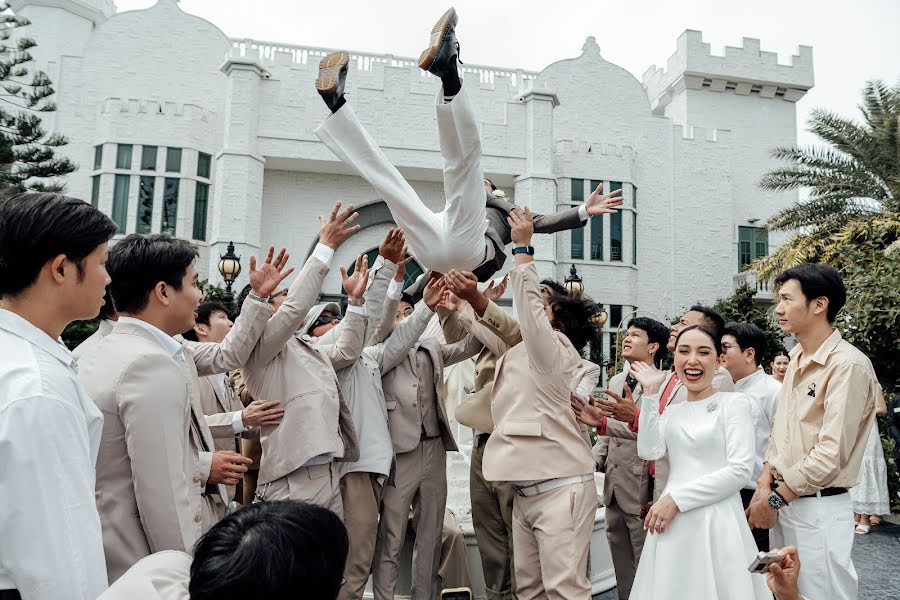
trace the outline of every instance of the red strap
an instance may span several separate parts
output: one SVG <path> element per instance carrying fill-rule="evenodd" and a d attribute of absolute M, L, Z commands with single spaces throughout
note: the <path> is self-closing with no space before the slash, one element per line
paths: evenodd
<path fill-rule="evenodd" d="M 602 420 L 600 425 L 597 429 L 597 433 L 600 437 L 606 435 L 607 423 L 607 417 L 602 417 Z"/>
<path fill-rule="evenodd" d="M 670 379 L 660 398 L 660 402 L 659 411 L 660 415 L 663 413 L 667 405 L 673 389 L 679 380 L 677 373 L 674 373 Z M 649 472 L 651 477 L 655 477 L 655 461 L 650 461 Z"/>

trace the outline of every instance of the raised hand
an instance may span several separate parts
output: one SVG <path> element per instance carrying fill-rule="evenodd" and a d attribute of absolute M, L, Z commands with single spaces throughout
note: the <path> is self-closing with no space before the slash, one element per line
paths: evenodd
<path fill-rule="evenodd" d="M 439 306 L 451 312 L 457 312 L 462 309 L 464 302 L 460 299 L 448 289 L 446 289 L 442 296 Z"/>
<path fill-rule="evenodd" d="M 391 228 L 387 234 L 379 247 L 379 254 L 385 259 L 397 264 L 402 260 L 406 251 L 405 244 L 405 234 L 401 228 Z"/>
<path fill-rule="evenodd" d="M 359 255 L 356 260 L 354 271 L 352 276 L 348 276 L 346 268 L 342 265 L 340 268 L 344 290 L 346 291 L 351 302 L 357 301 L 364 296 L 368 279 L 368 257 L 365 255 Z"/>
<path fill-rule="evenodd" d="M 341 207 L 341 202 L 337 202 L 334 207 L 330 216 L 327 220 L 319 216 L 320 228 L 319 242 L 333 249 L 337 249 L 349 236 L 359 231 L 360 225 L 351 226 L 352 222 L 358 217 L 358 213 L 352 212 L 354 207 L 351 203 L 344 211 L 339 212 Z"/>
<path fill-rule="evenodd" d="M 602 426 L 603 418 L 608 416 L 600 409 L 588 402 L 572 392 L 571 397 L 571 405 L 577 420 L 585 425 L 596 428 Z"/>
<path fill-rule="evenodd" d="M 534 231 L 533 222 L 533 218 L 529 208 L 526 206 L 523 210 L 517 207 L 513 209 L 507 219 L 511 229 L 511 240 L 518 246 L 526 246 L 530 244 Z"/>
<path fill-rule="evenodd" d="M 278 255 L 273 262 L 274 247 L 270 246 L 265 260 L 259 267 L 255 256 L 250 256 L 250 264 L 249 281 L 252 293 L 261 298 L 267 299 L 277 288 L 282 281 L 293 272 L 294 268 L 284 270 L 290 257 L 285 248 L 281 249 Z"/>
<path fill-rule="evenodd" d="M 585 203 L 586 210 L 590 216 L 596 216 L 604 214 L 612 214 L 617 212 L 617 207 L 623 204 L 622 192 L 621 188 L 613 191 L 607 194 L 602 194 L 603 184 L 600 183 Z"/>
<path fill-rule="evenodd" d="M 454 270 L 450 270 L 445 277 L 447 281 L 448 288 L 460 299 L 470 302 L 477 299 L 481 294 L 477 288 L 478 281 L 476 276 L 469 272 L 462 272 Z"/>
<path fill-rule="evenodd" d="M 443 295 L 447 288 L 445 277 L 441 277 L 437 278 L 431 278 L 423 291 L 423 300 L 429 309 L 434 310 L 441 301 Z"/>
<path fill-rule="evenodd" d="M 626 385 L 623 397 L 607 389 L 603 392 L 612 398 L 612 401 L 599 397 L 593 397 L 595 406 L 614 419 L 628 423 L 634 422 L 638 415 L 638 410 L 631 391 Z"/>
<path fill-rule="evenodd" d="M 266 426 L 277 426 L 281 421 L 284 414 L 284 410 L 280 402 L 276 400 L 272 401 L 254 400 L 242 411 L 242 421 L 244 425 L 249 427 Z"/>
<path fill-rule="evenodd" d="M 487 289 L 482 293 L 488 300 L 496 302 L 505 292 L 507 288 L 509 278 L 506 274 L 499 284 L 495 285 L 494 280 L 490 282 Z"/>
<path fill-rule="evenodd" d="M 246 473 L 252 460 L 241 455 L 233 451 L 217 451 L 213 455 L 209 476 L 207 482 L 211 484 L 237 485 L 244 473 Z"/>
<path fill-rule="evenodd" d="M 636 362 L 631 364 L 630 371 L 631 376 L 641 384 L 644 394 L 649 395 L 655 395 L 664 382 L 666 377 L 665 373 L 654 368 L 642 362 Z"/>

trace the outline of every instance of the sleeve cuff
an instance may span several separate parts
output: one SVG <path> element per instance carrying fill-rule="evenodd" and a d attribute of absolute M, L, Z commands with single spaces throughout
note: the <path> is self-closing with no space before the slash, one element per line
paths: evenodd
<path fill-rule="evenodd" d="M 242 411 L 235 411 L 233 416 L 232 423 L 232 428 L 233 432 L 237 435 L 243 433 L 249 428 L 244 425 L 242 415 Z"/>
<path fill-rule="evenodd" d="M 632 432 L 637 433 L 639 428 L 640 412 L 640 406 L 637 409 L 637 414 L 633 422 L 628 425 L 628 427 Z"/>
<path fill-rule="evenodd" d="M 607 425 L 607 417 L 603 417 L 600 425 L 597 429 L 597 434 L 601 436 L 602 436 L 606 435 Z"/>
<path fill-rule="evenodd" d="M 367 315 L 367 313 L 365 305 L 358 306 L 352 305 L 348 305 L 346 310 L 348 314 L 353 313 L 365 316 Z"/>
<path fill-rule="evenodd" d="M 583 222 L 589 220 L 589 216 L 586 205 L 584 203 L 579 206 L 578 211 L 579 218 Z"/>
<path fill-rule="evenodd" d="M 198 473 L 204 486 L 207 484 L 211 471 L 212 461 L 214 452 L 211 452 L 202 451 L 198 453 Z"/>
<path fill-rule="evenodd" d="M 330 266 L 331 261 L 334 255 L 335 250 L 319 242 L 311 255 L 316 258 L 325 264 L 326 266 Z"/>
<path fill-rule="evenodd" d="M 392 279 L 388 285 L 387 294 L 388 299 L 393 300 L 400 300 L 402 297 L 403 283 Z"/>

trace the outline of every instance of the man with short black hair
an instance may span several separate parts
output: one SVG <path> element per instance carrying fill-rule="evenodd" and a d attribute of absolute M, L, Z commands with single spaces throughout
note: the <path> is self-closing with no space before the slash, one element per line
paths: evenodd
<path fill-rule="evenodd" d="M 92 600 L 108 585 L 100 520 L 94 498 L 95 467 L 104 419 L 78 381 L 74 358 L 59 339 L 64 328 L 72 321 L 94 318 L 103 305 L 104 291 L 110 280 L 105 267 L 108 240 L 116 233 L 116 223 L 86 202 L 60 194 L 28 193 L 11 197 L 0 203 L 0 355 L 3 367 L 0 383 L 0 497 L 3 503 L 0 518 L 0 596 L 33 600 Z"/>
<path fill-rule="evenodd" d="M 856 485 L 870 429 L 874 424 L 877 381 L 870 359 L 843 338 L 832 324 L 846 300 L 846 290 L 838 272 L 828 265 L 806 263 L 784 272 L 776 278 L 778 303 L 775 309 L 780 328 L 797 339 L 780 394 L 764 465 L 748 514 L 751 527 L 771 528 L 772 546 L 797 546 L 810 558 L 799 578 L 799 590 L 807 598 L 857 598 L 858 582 L 851 555 L 854 535 L 851 499 L 847 489 Z"/>
<path fill-rule="evenodd" d="M 743 393 L 750 398 L 750 405 L 756 443 L 756 458 L 752 482 L 740 491 L 743 504 L 747 510 L 756 489 L 755 483 L 761 474 L 764 455 L 768 445 L 781 385 L 765 373 L 761 365 L 768 346 L 765 334 L 761 329 L 751 323 L 730 323 L 724 329 L 721 343 L 724 366 L 731 375 L 734 382 L 734 391 Z M 769 551 L 769 533 L 767 529 L 753 528 L 752 532 L 759 551 Z"/>
<path fill-rule="evenodd" d="M 322 507 L 297 501 L 272 501 L 250 505 L 228 516 L 211 529 L 197 544 L 193 559 L 186 553 L 174 551 L 161 552 L 142 559 L 97 600 L 219 600 L 223 598 L 239 598 L 243 600 L 335 600 L 342 583 L 342 574 L 349 544 L 346 528 L 334 513 Z"/>
<path fill-rule="evenodd" d="M 96 500 L 102 523 L 108 573 L 111 583 L 142 557 L 161 550 L 191 551 L 198 537 L 219 519 L 212 496 L 227 504 L 225 485 L 235 485 L 250 461 L 233 452 L 217 452 L 200 404 L 198 374 L 220 373 L 244 364 L 260 337 L 272 312 L 264 300 L 290 271 L 283 272 L 287 261 L 284 249 L 273 262 L 274 248 L 270 248 L 266 261 L 257 267 L 255 256 L 250 259 L 249 279 L 254 291 L 244 304 L 242 320 L 222 343 L 184 345 L 173 337 L 193 327 L 195 311 L 202 297 L 194 264 L 198 251 L 190 242 L 165 235 L 132 234 L 119 241 L 110 252 L 108 266 L 112 278 L 111 292 L 120 317 L 113 331 L 79 361 L 79 378 L 105 416 L 97 468 Z"/>
<path fill-rule="evenodd" d="M 646 535 L 643 522 L 646 510 L 652 498 L 653 483 L 649 471 L 649 461 L 642 460 L 637 454 L 637 433 L 631 430 L 626 423 L 603 416 L 599 422 L 579 416 L 579 420 L 595 427 L 600 438 L 592 451 L 601 470 L 605 472 L 603 498 L 607 522 L 606 531 L 615 571 L 617 592 L 621 600 L 628 600 Z M 669 330 L 664 324 L 647 317 L 635 317 L 628 323 L 622 349 L 622 356 L 631 364 L 641 362 L 658 369 L 666 355 Z M 605 393 L 618 402 L 640 402 L 643 391 L 639 383 L 630 377 L 626 369 L 611 378 Z M 593 412 L 581 399 L 573 398 L 576 415 Z"/>
<path fill-rule="evenodd" d="M 200 401 L 207 424 L 213 437 L 216 451 L 241 452 L 240 438 L 259 438 L 259 427 L 266 425 L 277 425 L 284 414 L 278 400 L 265 401 L 255 400 L 244 407 L 237 396 L 234 383 L 228 372 L 200 377 Z M 204 343 L 221 343 L 233 328 L 226 306 L 219 302 L 209 301 L 200 303 L 196 311 L 195 326 L 182 335 L 189 342 Z M 219 502 L 219 496 L 213 495 L 218 518 L 224 516 L 227 507 Z M 226 485 L 229 500 L 235 500 L 237 487 L 233 485 Z"/>

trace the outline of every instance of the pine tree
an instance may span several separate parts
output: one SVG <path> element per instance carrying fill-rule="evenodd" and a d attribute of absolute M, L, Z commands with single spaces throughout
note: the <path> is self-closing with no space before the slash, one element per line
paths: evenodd
<path fill-rule="evenodd" d="M 8 2 L 0 1 L 0 189 L 0 191 L 12 192 L 32 191 L 64 191 L 64 183 L 57 179 L 75 171 L 77 166 L 67 158 L 58 156 L 55 150 L 69 143 L 67 138 L 59 133 L 48 134 L 43 126 L 41 114 L 56 111 L 56 105 L 49 99 L 55 92 L 49 78 L 43 71 L 35 70 L 28 64 L 33 60 L 29 50 L 36 46 L 35 40 L 25 37 L 13 40 L 15 31 L 31 24 L 27 19 L 10 14 Z"/>

